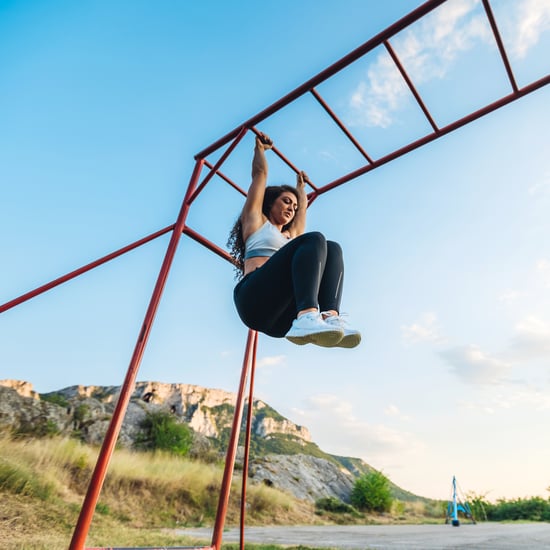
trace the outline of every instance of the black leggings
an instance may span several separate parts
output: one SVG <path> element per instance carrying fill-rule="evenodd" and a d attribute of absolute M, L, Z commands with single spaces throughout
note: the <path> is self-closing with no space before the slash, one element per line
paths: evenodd
<path fill-rule="evenodd" d="M 279 250 L 262 266 L 244 277 L 234 288 L 234 301 L 240 317 L 246 326 L 274 337 L 283 337 L 288 331 L 298 312 L 310 308 L 318 308 L 322 311 L 333 310 L 339 312 L 342 293 L 343 277 L 344 272 L 342 251 L 339 243 L 328 241 L 320 232 L 309 232 L 301 235 L 293 239 Z"/>

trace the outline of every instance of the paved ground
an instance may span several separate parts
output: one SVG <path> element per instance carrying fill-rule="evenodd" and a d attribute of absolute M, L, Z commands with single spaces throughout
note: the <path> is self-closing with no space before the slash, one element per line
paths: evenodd
<path fill-rule="evenodd" d="M 245 531 L 245 542 L 342 549 L 385 550 L 397 549 L 406 550 L 448 550 L 452 549 L 507 550 L 517 549 L 526 550 L 550 549 L 550 524 L 510 524 L 484 523 L 475 525 L 464 523 L 457 527 L 442 524 L 438 525 L 344 526 L 266 527 L 247 527 Z M 212 529 L 184 529 L 177 532 L 210 542 Z M 239 542 L 239 530 L 234 528 L 224 531 L 223 542 Z"/>

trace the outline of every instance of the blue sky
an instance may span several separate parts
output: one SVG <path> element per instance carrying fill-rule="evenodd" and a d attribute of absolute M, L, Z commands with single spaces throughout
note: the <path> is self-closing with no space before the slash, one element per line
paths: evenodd
<path fill-rule="evenodd" d="M 550 407 L 550 195 L 549 91 L 546 87 L 317 199 L 308 214 L 308 227 L 342 243 L 347 264 L 343 308 L 365 336 L 361 346 L 353 350 L 303 348 L 261 335 L 256 395 L 293 420 L 310 428 L 314 440 L 327 452 L 363 458 L 404 488 L 425 496 L 447 498 L 454 474 L 463 489 L 493 498 L 547 495 L 550 440 L 547 429 Z M 194 155 L 421 4 L 417 1 L 283 1 L 274 5 L 249 2 L 75 2 L 30 0 L 0 2 L 0 184 L 2 190 L 0 304 L 174 222 L 194 165 Z M 169 239 L 164 237 L 0 315 L 0 378 L 28 379 L 40 393 L 75 384 L 121 385 Z M 232 306 L 233 273 L 229 264 L 186 237 L 182 238 L 137 379 L 187 383 L 234 391 L 238 384 L 246 334 Z M 391 40 L 440 127 L 510 92 L 509 85 L 476 0 L 449 0 L 444 8 Z M 430 131 L 382 51 L 376 51 L 317 89 L 375 158 Z M 356 168 L 361 161 L 308 96 L 261 125 L 284 153 L 321 185 Z M 492 1 L 520 87 L 549 73 L 550 7 L 549 0 Z M 220 180 L 213 180 L 193 206 L 187 224 L 222 246 L 243 199 Z M 248 186 L 253 137 L 247 136 L 223 169 L 242 187 Z M 271 155 L 271 183 L 293 182 L 292 174 Z"/>

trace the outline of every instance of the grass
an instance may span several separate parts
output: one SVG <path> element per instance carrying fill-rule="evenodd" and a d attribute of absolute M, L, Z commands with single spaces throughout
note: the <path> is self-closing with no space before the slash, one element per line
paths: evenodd
<path fill-rule="evenodd" d="M 96 510 L 87 541 L 87 546 L 183 546 L 197 543 L 176 534 L 176 527 L 213 526 L 223 469 L 221 464 L 203 463 L 162 453 L 140 452 L 118 449 L 113 455 Z M 72 439 L 56 437 L 36 439 L 13 439 L 0 436 L 0 539 L 3 550 L 37 550 L 68 547 L 99 450 Z M 422 510 L 419 503 L 406 503 L 396 508 L 395 513 L 374 518 L 359 514 L 316 511 L 313 504 L 297 500 L 288 494 L 264 485 L 248 482 L 246 525 L 281 525 L 337 523 L 401 523 L 412 517 L 420 523 Z M 226 522 L 227 526 L 238 525 L 240 510 L 240 479 L 236 478 L 232 490 Z M 246 545 L 252 550 L 268 550 L 276 546 Z"/>

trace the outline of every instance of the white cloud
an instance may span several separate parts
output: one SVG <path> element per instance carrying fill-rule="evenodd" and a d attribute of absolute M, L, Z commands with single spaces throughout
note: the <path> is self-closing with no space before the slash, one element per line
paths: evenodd
<path fill-rule="evenodd" d="M 508 289 L 502 293 L 498 296 L 498 300 L 506 304 L 510 304 L 515 303 L 525 294 L 516 290 Z"/>
<path fill-rule="evenodd" d="M 421 315 L 420 318 L 408 326 L 404 325 L 401 327 L 402 337 L 407 341 L 415 343 L 415 342 L 428 341 L 435 342 L 442 341 L 437 324 L 437 315 L 432 312 L 426 312 Z"/>
<path fill-rule="evenodd" d="M 550 357 L 550 324 L 543 320 L 535 316 L 531 315 L 526 317 L 516 324 L 515 329 L 516 333 L 511 346 L 513 355 L 517 357 L 519 353 L 520 358 Z"/>
<path fill-rule="evenodd" d="M 398 407 L 392 404 L 389 404 L 384 410 L 384 414 L 389 417 L 396 418 L 400 420 L 407 421 L 407 422 L 411 420 L 411 417 L 407 415 L 402 413 Z"/>
<path fill-rule="evenodd" d="M 257 366 L 258 368 L 282 365 L 286 363 L 286 355 L 278 355 L 276 356 L 269 356 L 263 357 L 257 361 Z"/>
<path fill-rule="evenodd" d="M 547 0 L 526 0 L 523 2 L 515 2 L 514 5 L 516 11 L 511 19 L 512 23 L 515 27 L 513 31 L 514 42 L 512 48 L 512 55 L 519 59 L 525 57 L 529 49 L 538 43 L 541 35 L 550 29 L 550 2 Z"/>
<path fill-rule="evenodd" d="M 537 262 L 536 267 L 537 273 L 543 278 L 544 286 L 550 289 L 550 260 L 542 259 Z"/>
<path fill-rule="evenodd" d="M 480 40 L 487 41 L 492 40 L 485 16 L 480 13 L 472 14 L 477 5 L 476 0 L 451 0 L 427 16 L 417 25 L 396 38 L 393 45 L 407 71 L 417 85 L 435 78 L 443 78 L 459 53 L 470 49 Z M 390 57 L 386 52 L 382 52 L 367 72 L 366 80 L 359 83 L 350 98 L 350 106 L 352 113 L 350 125 L 354 125 L 387 127 L 393 123 L 393 113 L 403 106 L 410 97 L 410 92 Z"/>
<path fill-rule="evenodd" d="M 409 433 L 396 430 L 382 424 L 373 424 L 356 417 L 351 403 L 336 395 L 330 394 L 314 395 L 307 399 L 303 409 L 292 411 L 297 420 L 308 427 L 313 435 L 314 440 L 326 451 L 341 455 L 361 457 L 366 461 L 376 467 L 382 467 L 390 462 L 395 462 L 395 457 L 399 455 L 404 462 L 422 450 L 422 445 Z"/>
<path fill-rule="evenodd" d="M 450 0 L 426 16 L 418 23 L 394 38 L 392 44 L 407 71 L 417 86 L 434 79 L 443 79 L 459 55 L 484 42 L 495 49 L 496 43 L 485 13 L 477 0 Z M 412 97 L 409 90 L 387 52 L 382 51 L 367 72 L 365 80 L 358 84 L 350 97 L 349 105 L 351 110 L 349 125 L 380 127 L 386 128 L 394 122 L 394 113 L 405 105 Z M 525 0 L 521 2 L 515 0 L 507 5 L 500 21 L 497 17 L 497 24 L 507 30 L 507 36 L 511 37 L 510 55 L 518 59 L 525 57 L 530 48 L 538 43 L 542 34 L 550 30 L 550 0 Z"/>
<path fill-rule="evenodd" d="M 528 190 L 528 193 L 533 196 L 537 196 L 544 195 L 550 193 L 550 172 L 547 172 L 541 180 L 531 185 Z"/>
<path fill-rule="evenodd" d="M 494 396 L 484 395 L 482 401 L 462 401 L 457 404 L 463 408 L 486 414 L 493 415 L 503 410 L 510 410 L 520 408 L 525 408 L 538 411 L 546 410 L 550 409 L 550 396 L 548 392 L 539 388 L 527 388 L 519 391 L 514 389 L 506 393 L 500 393 Z"/>
<path fill-rule="evenodd" d="M 480 350 L 476 345 L 454 347 L 439 354 L 443 357 L 451 367 L 455 374 L 466 383 L 477 384 L 493 384 L 502 382 L 504 377 L 508 372 L 511 366 L 509 363 L 490 356 Z"/>

